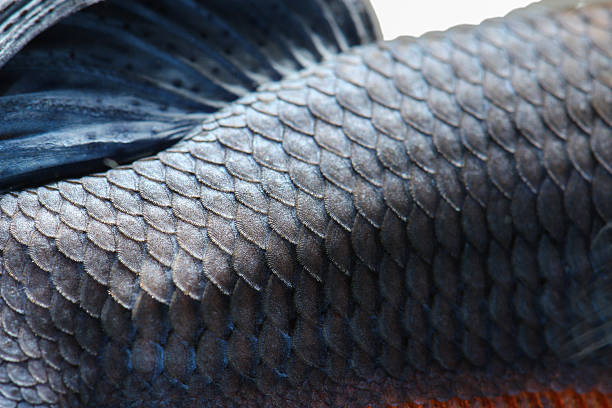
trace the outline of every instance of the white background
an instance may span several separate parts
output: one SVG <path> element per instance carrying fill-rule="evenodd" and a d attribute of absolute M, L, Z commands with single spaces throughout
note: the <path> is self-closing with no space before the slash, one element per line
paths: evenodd
<path fill-rule="evenodd" d="M 379 19 L 383 34 L 385 39 L 392 39 L 402 35 L 418 36 L 428 31 L 437 30 L 443 30 L 458 24 L 477 24 L 489 17 L 503 16 L 513 9 L 525 6 L 535 0 L 370 0 Z"/>

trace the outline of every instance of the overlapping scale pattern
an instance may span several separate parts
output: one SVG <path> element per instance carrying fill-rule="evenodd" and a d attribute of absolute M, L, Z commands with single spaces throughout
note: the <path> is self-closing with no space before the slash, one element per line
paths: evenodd
<path fill-rule="evenodd" d="M 3 405 L 131 406 L 133 402 L 195 406 L 354 406 L 410 400 L 464 398 L 573 387 L 580 391 L 599 389 L 599 400 L 612 392 L 609 352 L 575 361 L 574 339 L 567 331 L 583 317 L 597 312 L 583 294 L 600 272 L 592 266 L 591 243 L 612 219 L 611 122 L 612 8 L 595 6 L 562 13 L 518 14 L 470 27 L 362 47 L 253 93 L 215 115 L 186 140 L 156 156 L 104 173 L 0 197 L 1 298 L 0 389 Z"/>

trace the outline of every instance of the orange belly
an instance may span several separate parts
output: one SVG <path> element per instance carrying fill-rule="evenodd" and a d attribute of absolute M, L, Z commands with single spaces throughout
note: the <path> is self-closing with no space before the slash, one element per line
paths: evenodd
<path fill-rule="evenodd" d="M 502 396 L 494 398 L 476 398 L 469 400 L 464 400 L 456 398 L 446 401 L 429 400 L 422 402 L 410 402 L 392 405 L 387 405 L 387 408 L 612 408 L 612 394 L 605 394 L 598 391 L 592 391 L 584 393 L 580 393 L 572 389 L 567 389 L 562 391 L 524 392 L 511 396 Z"/>

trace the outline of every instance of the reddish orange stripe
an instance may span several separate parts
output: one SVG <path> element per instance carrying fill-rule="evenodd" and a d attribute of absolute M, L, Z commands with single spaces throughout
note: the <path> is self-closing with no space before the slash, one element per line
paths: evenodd
<path fill-rule="evenodd" d="M 471 400 L 463 400 L 456 398 L 444 402 L 432 400 L 419 404 L 408 402 L 395 405 L 388 405 L 387 408 L 612 408 L 612 394 L 603 394 L 598 391 L 593 391 L 581 394 L 571 389 L 559 392 L 551 390 L 537 393 L 525 392 L 517 395 L 492 398 L 475 398 Z"/>

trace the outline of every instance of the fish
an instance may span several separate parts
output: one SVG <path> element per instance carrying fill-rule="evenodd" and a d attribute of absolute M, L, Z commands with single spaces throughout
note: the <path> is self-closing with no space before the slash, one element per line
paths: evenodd
<path fill-rule="evenodd" d="M 257 7 L 241 1 L 215 2 L 205 5 L 193 0 L 181 0 L 177 6 L 172 1 L 138 2 L 111 1 L 102 3 L 78 13 L 73 12 L 93 2 L 55 1 L 28 1 L 13 2 L 5 13 L 7 22 L 0 48 L 1 110 L 4 118 L 0 133 L 3 146 L 0 152 L 0 192 L 85 175 L 153 154 L 174 144 L 211 113 L 255 89 L 264 82 L 272 82 L 355 45 L 373 41 L 380 37 L 380 31 L 366 3 L 334 0 L 319 6 L 313 0 L 300 4 L 271 0 L 257 2 Z M 19 46 L 46 26 L 51 26 L 16 54 Z"/>
<path fill-rule="evenodd" d="M 112 1 L 93 6 L 90 2 L 17 0 L 1 4 L 0 19 L 0 184 L 0 406 L 133 407 L 264 407 L 505 406 L 611 406 L 612 395 L 612 2 L 562 6 L 546 1 L 479 24 L 383 42 L 370 4 L 356 0 L 240 2 L 206 1 Z M 205 20 L 212 31 L 195 42 L 195 29 Z M 206 58 L 188 59 L 195 50 L 205 50 Z"/>

